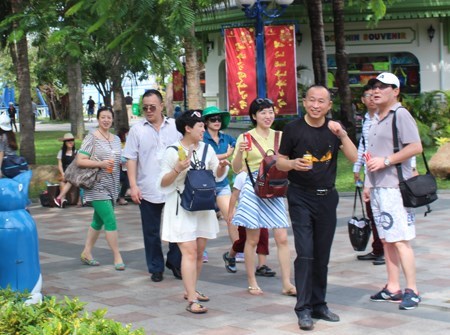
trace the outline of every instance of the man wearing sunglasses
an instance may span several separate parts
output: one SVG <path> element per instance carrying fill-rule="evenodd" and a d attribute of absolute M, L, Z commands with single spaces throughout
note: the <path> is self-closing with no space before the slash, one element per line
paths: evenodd
<path fill-rule="evenodd" d="M 150 89 L 144 93 L 142 101 L 142 111 L 144 119 L 132 127 L 129 132 L 123 155 L 127 160 L 127 168 L 130 185 L 131 198 L 140 208 L 145 250 L 147 265 L 152 281 L 159 282 L 163 280 L 164 260 L 160 236 L 161 216 L 165 201 L 165 197 L 156 189 L 156 180 L 160 173 L 160 165 L 158 161 L 167 147 L 181 138 L 181 134 L 177 131 L 174 119 L 169 119 L 163 115 L 164 105 L 162 95 L 158 90 Z M 167 255 L 166 266 L 171 270 L 177 279 L 181 279 L 181 253 L 176 243 L 169 243 L 169 251 Z"/>
<path fill-rule="evenodd" d="M 416 285 L 416 270 L 414 253 L 410 241 L 415 238 L 415 216 L 414 209 L 404 207 L 402 197 L 400 192 L 396 164 L 401 164 L 402 173 L 405 180 L 411 178 L 414 173 L 411 167 L 411 161 L 412 157 L 422 152 L 422 145 L 416 122 L 407 109 L 398 102 L 398 97 L 400 93 L 400 81 L 394 74 L 385 72 L 370 80 L 369 84 L 373 89 L 373 99 L 378 109 L 369 131 L 368 146 L 368 152 L 371 158 L 366 161 L 367 173 L 365 180 L 364 197 L 365 201 L 370 201 L 375 222 L 379 236 L 383 243 L 387 272 L 387 283 L 380 291 L 370 297 L 370 301 L 387 301 L 399 303 L 399 309 L 407 310 L 416 308 L 421 300 Z M 392 127 L 394 115 L 396 119 L 396 126 L 398 134 L 399 151 L 394 153 L 393 129 Z M 406 287 L 404 291 L 401 290 L 400 275 L 402 269 L 406 280 Z"/>

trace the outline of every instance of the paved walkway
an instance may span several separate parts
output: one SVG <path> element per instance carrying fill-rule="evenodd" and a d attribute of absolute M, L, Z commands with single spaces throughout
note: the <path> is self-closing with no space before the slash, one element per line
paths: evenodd
<path fill-rule="evenodd" d="M 153 283 L 146 272 L 139 209 L 136 205 L 120 206 L 116 210 L 120 232 L 120 245 L 127 268 L 124 272 L 114 271 L 112 256 L 102 235 L 97 244 L 95 254 L 102 264 L 99 268 L 81 265 L 79 259 L 93 208 L 43 208 L 34 203 L 30 209 L 39 232 L 41 264 L 44 281 L 43 293 L 47 295 L 77 297 L 87 303 L 87 309 L 91 311 L 101 308 L 108 308 L 107 316 L 123 323 L 132 323 L 134 328 L 143 327 L 147 334 L 170 335 L 207 334 L 222 335 L 275 334 L 279 335 L 300 333 L 293 309 L 296 298 L 281 295 L 280 277 L 259 279 L 259 283 L 265 294 L 260 297 L 251 296 L 246 291 L 247 285 L 244 264 L 238 264 L 238 273 L 232 274 L 225 271 L 222 256 L 230 244 L 226 231 L 226 225 L 222 220 L 220 236 L 208 244 L 209 263 L 205 264 L 198 287 L 212 299 L 207 304 L 209 311 L 206 315 L 194 315 L 185 311 L 182 282 L 175 279 L 170 271 L 166 271 L 163 282 Z M 448 249 L 450 238 L 447 220 L 450 216 L 450 194 L 446 193 L 433 205 L 433 212 L 425 218 L 418 214 L 417 228 L 418 238 L 413 242 L 417 259 L 417 279 L 423 301 L 418 309 L 410 311 L 400 311 L 397 304 L 369 302 L 369 296 L 382 287 L 386 280 L 384 266 L 374 266 L 371 262 L 357 261 L 348 239 L 346 222 L 351 214 L 352 197 L 341 196 L 338 212 L 338 225 L 329 270 L 328 302 L 331 309 L 341 316 L 341 322 L 331 323 L 320 320 L 316 322 L 314 332 L 318 334 L 378 334 L 450 334 L 450 259 Z M 279 273 L 274 240 L 270 238 L 271 254 L 268 258 L 269 266 Z M 290 245 L 293 251 L 292 232 L 289 232 Z M 292 261 L 296 255 L 292 250 Z"/>

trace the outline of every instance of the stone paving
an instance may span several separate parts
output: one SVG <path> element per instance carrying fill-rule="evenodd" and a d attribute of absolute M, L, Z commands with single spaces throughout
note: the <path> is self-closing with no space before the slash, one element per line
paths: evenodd
<path fill-rule="evenodd" d="M 30 208 L 39 232 L 41 266 L 44 279 L 42 292 L 47 295 L 77 297 L 88 304 L 86 308 L 91 311 L 101 308 L 108 308 L 107 317 L 145 329 L 146 334 L 170 335 L 211 334 L 217 335 L 286 334 L 300 333 L 294 311 L 295 298 L 281 295 L 280 276 L 259 279 L 259 284 L 266 294 L 258 297 L 248 295 L 244 264 L 238 264 L 238 272 L 234 274 L 226 272 L 222 258 L 222 253 L 229 248 L 230 242 L 226 232 L 225 222 L 221 221 L 221 231 L 219 237 L 208 244 L 209 262 L 204 266 L 198 288 L 212 299 L 207 304 L 209 312 L 203 315 L 194 315 L 185 311 L 182 282 L 174 278 L 171 271 L 166 270 L 162 283 L 152 283 L 146 269 L 139 210 L 136 205 L 118 206 L 116 211 L 120 233 L 119 238 L 122 255 L 127 266 L 126 271 L 120 272 L 114 270 L 112 256 L 102 234 L 96 246 L 95 256 L 102 264 L 98 267 L 89 267 L 81 264 L 79 258 L 93 210 L 89 207 L 79 208 L 44 208 L 34 203 Z M 314 332 L 318 334 L 378 334 L 450 334 L 450 259 L 448 249 L 450 242 L 448 222 L 450 215 L 450 193 L 442 193 L 438 201 L 433 204 L 433 212 L 425 218 L 418 209 L 417 222 L 417 238 L 413 243 L 416 254 L 418 287 L 423 300 L 418 309 L 407 311 L 400 311 L 397 304 L 369 302 L 369 295 L 380 289 L 386 281 L 385 268 L 366 261 L 357 261 L 348 239 L 346 223 L 351 214 L 353 199 L 350 195 L 341 195 L 338 211 L 338 225 L 329 268 L 328 305 L 342 318 L 339 323 L 331 323 L 320 320 L 315 323 Z M 271 236 L 268 265 L 279 273 L 275 244 Z M 292 231 L 288 231 L 293 261 L 294 256 Z"/>

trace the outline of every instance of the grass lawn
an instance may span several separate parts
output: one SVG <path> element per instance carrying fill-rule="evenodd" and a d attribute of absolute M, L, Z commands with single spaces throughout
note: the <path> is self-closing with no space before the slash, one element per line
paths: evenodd
<path fill-rule="evenodd" d="M 36 152 L 37 164 L 40 165 L 57 165 L 57 161 L 56 156 L 61 147 L 62 143 L 57 139 L 63 137 L 65 131 L 39 131 L 35 133 Z M 352 168 L 352 164 L 348 162 L 344 155 L 340 152 L 338 160 L 338 164 L 336 186 L 339 192 L 349 192 L 354 191 L 354 182 Z M 450 180 L 438 180 L 438 189 L 450 189 Z M 418 155 L 417 160 L 417 165 L 420 173 L 425 173 L 425 170 L 422 158 Z M 428 160 L 436 152 L 437 148 L 433 147 L 424 149 Z M 33 190 L 30 195 L 31 198 L 37 198 L 39 193 L 35 190 Z M 76 148 L 79 148 L 81 144 L 81 140 L 76 140 Z"/>

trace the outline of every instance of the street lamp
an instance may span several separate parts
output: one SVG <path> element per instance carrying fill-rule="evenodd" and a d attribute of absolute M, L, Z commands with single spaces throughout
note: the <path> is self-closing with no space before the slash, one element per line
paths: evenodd
<path fill-rule="evenodd" d="M 277 5 L 273 8 L 268 8 L 269 4 L 274 1 L 268 0 L 236 0 L 237 5 L 242 7 L 246 17 L 252 19 L 256 19 L 255 29 L 256 27 L 256 46 L 257 80 L 257 85 L 258 97 L 266 98 L 266 83 L 264 39 L 264 16 L 272 19 L 281 16 L 289 5 L 294 1 L 292 0 L 274 0 Z"/>

